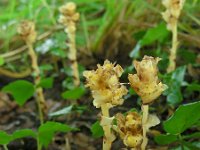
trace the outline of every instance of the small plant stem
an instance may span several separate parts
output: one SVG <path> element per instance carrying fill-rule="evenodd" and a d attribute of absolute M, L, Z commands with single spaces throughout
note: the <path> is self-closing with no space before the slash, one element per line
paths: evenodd
<path fill-rule="evenodd" d="M 77 53 L 76 48 L 75 35 L 75 31 L 70 31 L 70 30 L 66 33 L 68 33 L 69 41 L 69 52 L 70 50 L 69 54 L 69 58 L 71 62 L 71 67 L 73 72 L 74 84 L 75 86 L 79 86 L 80 82 L 78 69 L 77 56 L 76 58 Z"/>
<path fill-rule="evenodd" d="M 176 55 L 178 42 L 177 29 L 177 20 L 172 29 L 172 47 L 170 51 L 169 64 L 168 69 L 167 67 L 167 71 L 168 73 L 175 70 L 176 66 Z"/>
<path fill-rule="evenodd" d="M 111 134 L 111 130 L 109 125 L 104 125 L 103 128 L 104 132 L 103 145 L 103 150 L 110 150 L 111 148 L 112 141 L 110 140 L 112 135 Z M 107 104 L 101 106 L 102 115 L 106 117 L 110 117 L 109 112 L 109 106 L 108 108 Z"/>
<path fill-rule="evenodd" d="M 37 150 L 42 150 L 42 147 L 39 141 L 39 137 L 37 137 Z"/>
<path fill-rule="evenodd" d="M 3 145 L 4 149 L 4 150 L 8 150 L 8 149 L 7 145 Z"/>
<path fill-rule="evenodd" d="M 180 133 L 178 137 L 180 142 L 181 148 L 181 150 L 184 150 L 183 141 L 181 134 Z"/>
<path fill-rule="evenodd" d="M 149 111 L 149 105 L 142 105 L 142 110 L 143 112 L 142 117 L 142 121 L 143 135 L 143 141 L 141 145 L 141 150 L 145 150 L 148 142 L 148 139 L 146 135 L 147 131 L 146 128 L 147 130 L 146 125 L 148 119 Z"/>
<path fill-rule="evenodd" d="M 43 94 L 43 90 L 40 86 L 39 88 L 38 86 L 41 80 L 40 75 L 40 71 L 37 60 L 37 56 L 34 51 L 33 48 L 32 44 L 31 43 L 27 43 L 27 45 L 29 49 L 29 54 L 31 58 L 32 62 L 32 66 L 34 77 L 34 81 L 36 88 L 36 100 L 38 107 L 39 112 L 39 116 L 41 124 L 43 124 L 44 120 L 44 118 L 43 113 L 44 113 L 46 108 L 45 99 Z"/>

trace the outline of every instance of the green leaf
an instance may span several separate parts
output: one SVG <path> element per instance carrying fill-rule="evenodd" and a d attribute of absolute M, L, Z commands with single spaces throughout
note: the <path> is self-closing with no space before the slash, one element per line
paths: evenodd
<path fill-rule="evenodd" d="M 49 64 L 46 64 L 42 65 L 39 67 L 41 71 L 48 71 L 53 69 L 53 66 Z"/>
<path fill-rule="evenodd" d="M 149 45 L 156 41 L 163 42 L 164 39 L 169 35 L 169 31 L 167 29 L 165 24 L 163 23 L 160 24 L 156 26 L 157 27 L 151 28 L 149 29 L 144 36 L 141 41 L 141 45 L 144 46 Z"/>
<path fill-rule="evenodd" d="M 67 55 L 65 51 L 59 48 L 53 48 L 52 50 L 51 48 L 51 53 L 56 56 L 63 58 L 66 58 Z"/>
<path fill-rule="evenodd" d="M 41 81 L 38 86 L 40 86 L 44 88 L 52 88 L 53 86 L 54 78 L 52 77 L 47 77 L 49 78 L 45 78 L 41 79 Z"/>
<path fill-rule="evenodd" d="M 85 93 L 85 88 L 83 87 L 78 87 L 71 90 L 68 90 L 62 93 L 62 97 L 65 99 L 76 100 L 82 97 Z"/>
<path fill-rule="evenodd" d="M 179 49 L 178 52 L 178 56 L 182 58 L 180 59 L 183 59 L 183 61 L 182 61 L 184 64 L 195 63 L 195 61 L 197 57 L 197 55 L 195 55 L 195 53 L 191 51 L 188 49 L 189 50 Z"/>
<path fill-rule="evenodd" d="M 183 145 L 187 147 L 188 148 L 190 149 L 188 150 L 199 150 L 200 148 L 200 144 L 199 143 L 195 143 L 187 142 L 183 141 Z"/>
<path fill-rule="evenodd" d="M 19 130 L 15 131 L 12 135 L 12 138 L 13 140 L 26 137 L 31 137 L 36 138 L 37 135 L 36 134 L 33 130 L 27 129 L 21 129 L 23 130 Z"/>
<path fill-rule="evenodd" d="M 72 105 L 67 107 L 66 107 L 62 109 L 55 112 L 50 113 L 49 116 L 52 117 L 56 116 L 65 115 L 71 113 L 73 106 Z"/>
<path fill-rule="evenodd" d="M 2 57 L 0 57 L 0 66 L 2 66 L 5 62 L 4 63 L 4 58 Z"/>
<path fill-rule="evenodd" d="M 168 120 L 163 123 L 165 131 L 171 134 L 179 134 L 183 132 L 188 128 L 190 127 L 198 121 L 199 121 L 200 117 L 200 102 L 194 102 L 196 103 L 192 103 L 184 105 L 179 106 L 179 107 L 175 112 Z"/>
<path fill-rule="evenodd" d="M 71 128 L 70 126 L 56 122 L 51 122 L 49 121 L 45 123 L 40 126 L 38 131 L 39 135 L 39 140 L 40 144 L 45 146 L 46 148 L 52 140 L 52 137 L 53 139 L 55 133 L 58 132 L 67 132 L 77 130 L 76 128 Z"/>
<path fill-rule="evenodd" d="M 186 91 L 191 92 L 195 91 L 199 92 L 200 90 L 200 84 L 194 83 L 190 84 L 189 84 L 186 89 Z"/>
<path fill-rule="evenodd" d="M 167 102 L 171 105 L 175 106 L 180 103 L 181 103 L 183 99 L 181 91 L 181 85 L 183 84 L 184 80 L 184 79 L 186 68 L 185 66 L 182 66 L 178 68 L 173 72 L 164 76 L 164 80 L 163 78 L 165 84 L 167 84 L 168 88 L 163 94 L 167 96 Z"/>
<path fill-rule="evenodd" d="M 7 85 L 3 88 L 3 92 L 6 92 L 11 94 L 14 98 L 18 105 L 19 104 L 21 106 L 30 98 L 33 96 L 35 90 L 34 85 L 30 82 L 23 80 L 18 80 L 16 81 L 11 83 Z"/>
<path fill-rule="evenodd" d="M 0 145 L 5 145 L 9 144 L 12 139 L 11 135 L 9 135 L 5 132 L 4 131 L 0 131 Z"/>
<path fill-rule="evenodd" d="M 178 140 L 178 136 L 176 135 L 169 134 L 165 135 L 162 134 L 157 136 L 153 139 L 155 140 L 157 144 L 164 145 L 166 145 L 174 142 Z"/>
<path fill-rule="evenodd" d="M 102 126 L 101 126 L 99 121 L 96 121 L 91 127 L 92 136 L 95 138 L 98 138 L 103 136 L 104 134 L 104 132 Z"/>
<path fill-rule="evenodd" d="M 185 139 L 190 139 L 194 138 L 199 139 L 200 137 L 200 132 L 195 132 L 197 133 L 193 133 L 189 135 L 182 136 L 184 140 Z"/>

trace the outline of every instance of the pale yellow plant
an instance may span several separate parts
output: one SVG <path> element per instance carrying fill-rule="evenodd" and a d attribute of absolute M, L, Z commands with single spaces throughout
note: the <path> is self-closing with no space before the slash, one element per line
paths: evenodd
<path fill-rule="evenodd" d="M 140 115 L 136 112 L 129 112 L 128 114 L 124 116 L 123 114 L 119 113 L 116 116 L 117 123 L 117 127 L 115 127 L 115 131 L 116 130 L 118 134 L 119 132 L 120 137 L 123 141 L 124 145 L 133 149 L 139 149 L 139 148 L 141 144 L 143 139 L 142 132 L 142 119 Z"/>
<path fill-rule="evenodd" d="M 28 53 L 31 59 L 31 64 L 33 72 L 34 77 L 34 81 L 36 88 L 36 98 L 39 111 L 39 114 L 41 123 L 43 123 L 44 117 L 43 119 L 43 114 L 45 113 L 47 108 L 46 107 L 45 100 L 42 88 L 38 86 L 41 81 L 40 71 L 38 63 L 38 58 L 33 48 L 33 45 L 36 40 L 37 33 L 36 33 L 35 29 L 35 25 L 33 22 L 29 21 L 22 21 L 20 25 L 18 27 L 18 32 L 24 41 L 25 41 L 28 48 Z"/>
<path fill-rule="evenodd" d="M 93 105 L 97 108 L 101 108 L 102 115 L 101 120 L 101 124 L 104 130 L 103 149 L 104 150 L 109 150 L 111 149 L 111 145 L 115 138 L 115 137 L 111 130 L 112 123 L 113 117 L 110 117 L 109 110 L 111 108 L 115 106 L 123 104 L 123 100 L 124 101 L 122 97 L 127 94 L 128 91 L 125 86 L 121 85 L 119 81 L 119 78 L 122 74 L 123 70 L 121 66 L 113 64 L 106 60 L 103 65 L 104 66 L 97 65 L 97 70 L 87 71 L 84 72 L 83 75 L 86 79 L 87 83 L 86 86 L 90 88 L 92 92 L 92 95 L 94 99 L 93 101 Z"/>
<path fill-rule="evenodd" d="M 59 18 L 59 22 L 64 25 L 65 29 L 66 34 L 67 33 L 69 40 L 68 44 L 69 48 L 69 53 L 68 58 L 70 59 L 71 63 L 71 65 L 73 73 L 74 81 L 74 85 L 77 86 L 80 84 L 79 74 L 78 67 L 77 58 L 76 41 L 75 42 L 76 36 L 76 24 L 79 19 L 80 15 L 77 11 L 76 13 L 76 4 L 72 2 L 69 2 L 62 6 L 61 6 L 59 10 L 61 14 Z"/>
<path fill-rule="evenodd" d="M 142 102 L 142 109 L 143 113 L 142 117 L 143 135 L 143 141 L 141 147 L 142 150 L 144 150 L 146 147 L 148 140 L 146 133 L 148 129 L 147 126 L 149 118 L 149 104 L 156 100 L 167 87 L 166 85 L 159 81 L 158 76 L 158 72 L 157 65 L 160 59 L 161 58 L 155 58 L 148 56 L 144 56 L 144 57 L 141 62 L 135 61 L 134 60 L 134 65 L 137 72 L 137 74 L 131 75 L 133 74 L 129 74 L 128 78 L 132 87 L 135 91 L 141 98 Z M 157 118 L 156 120 L 154 116 L 154 121 L 157 122 L 158 119 Z"/>
<path fill-rule="evenodd" d="M 176 66 L 176 61 L 175 63 L 176 57 L 176 53 L 178 45 L 177 27 L 178 23 L 178 19 L 181 13 L 181 11 L 184 5 L 185 0 L 162 0 L 162 2 L 166 9 L 166 11 L 162 13 L 163 18 L 167 23 L 167 29 L 171 31 L 172 33 L 172 47 L 170 51 L 169 64 L 168 69 L 167 67 L 167 72 L 171 72 L 171 71 L 175 70 Z"/>

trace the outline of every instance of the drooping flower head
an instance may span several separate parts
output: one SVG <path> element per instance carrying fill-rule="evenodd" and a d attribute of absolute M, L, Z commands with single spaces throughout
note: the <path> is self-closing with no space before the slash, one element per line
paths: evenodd
<path fill-rule="evenodd" d="M 142 142 L 143 139 L 142 134 L 142 120 L 140 115 L 136 112 L 129 112 L 125 117 L 124 115 L 119 113 L 116 115 L 117 123 L 117 127 L 116 129 L 118 133 L 119 134 L 121 139 L 122 139 L 124 144 L 129 147 L 134 148 L 139 147 Z"/>
<path fill-rule="evenodd" d="M 150 103 L 160 96 L 163 91 L 168 87 L 158 80 L 158 74 L 157 63 L 159 62 L 160 58 L 155 58 L 148 56 L 144 56 L 144 57 L 141 62 L 137 61 L 134 61 L 134 65 L 137 72 L 137 74 L 129 74 L 128 78 L 130 82 L 131 86 L 140 97 L 141 97 L 143 104 L 147 104 Z"/>
<path fill-rule="evenodd" d="M 167 28 L 170 30 L 172 30 L 173 27 L 176 23 L 179 17 L 184 4 L 185 0 L 162 0 L 163 5 L 166 7 L 166 11 L 162 13 L 162 15 L 164 19 L 167 23 Z"/>
<path fill-rule="evenodd" d="M 104 66 L 97 65 L 97 70 L 87 71 L 86 70 L 83 74 L 83 76 L 86 77 L 87 84 L 85 85 L 91 89 L 94 100 L 93 103 L 96 108 L 98 108 L 105 104 L 109 104 L 111 108 L 112 107 L 116 105 L 121 105 L 123 102 L 124 101 L 122 97 L 128 92 L 125 86 L 121 85 L 120 86 L 119 78 L 122 74 L 123 70 L 121 66 L 120 65 L 116 65 L 111 63 L 107 60 L 106 60 L 103 65 Z"/>
<path fill-rule="evenodd" d="M 26 21 L 22 21 L 18 27 L 17 32 L 18 30 L 18 32 L 24 41 L 31 43 L 34 43 L 36 39 L 37 34 L 35 30 L 35 24 L 33 22 L 25 20 Z"/>

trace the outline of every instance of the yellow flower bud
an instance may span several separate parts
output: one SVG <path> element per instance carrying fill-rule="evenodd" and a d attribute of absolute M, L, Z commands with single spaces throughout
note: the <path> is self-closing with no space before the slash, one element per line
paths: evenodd
<path fill-rule="evenodd" d="M 155 58 L 147 56 L 144 56 L 144 57 L 141 62 L 135 61 L 134 60 L 134 65 L 137 72 L 137 74 L 131 75 L 133 74 L 129 74 L 128 78 L 130 82 L 131 86 L 140 97 L 141 97 L 142 101 L 143 104 L 147 104 L 150 103 L 160 96 L 163 91 L 168 87 L 159 81 L 158 76 L 157 64 L 160 59 L 161 58 Z"/>
<path fill-rule="evenodd" d="M 125 116 L 119 113 L 116 115 L 117 123 L 117 131 L 120 136 L 120 137 L 123 141 L 125 145 L 129 147 L 134 148 L 139 147 L 142 142 L 142 125 L 141 116 L 136 112 L 130 112 Z"/>
<path fill-rule="evenodd" d="M 123 71 L 123 70 L 120 65 L 116 65 L 111 63 L 107 60 L 106 59 L 103 66 L 97 65 L 98 67 L 98 69 L 94 71 L 95 70 L 89 71 L 85 71 L 83 74 L 84 77 L 86 77 L 87 82 L 86 86 L 91 88 L 89 89 L 91 89 L 94 100 L 93 102 L 94 106 L 98 108 L 102 106 L 104 104 L 110 104 L 111 108 L 112 107 L 116 105 L 121 105 L 123 102 L 124 101 L 122 97 L 128 92 L 128 91 L 125 86 L 121 85 L 120 86 L 119 78 L 121 75 Z"/>
<path fill-rule="evenodd" d="M 35 24 L 33 22 L 25 20 L 26 21 L 22 21 L 18 27 L 17 32 L 18 30 L 18 32 L 24 41 L 31 43 L 34 43 L 36 39 L 37 34 L 35 30 Z"/>

